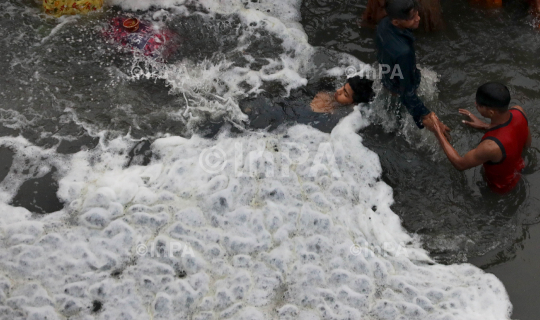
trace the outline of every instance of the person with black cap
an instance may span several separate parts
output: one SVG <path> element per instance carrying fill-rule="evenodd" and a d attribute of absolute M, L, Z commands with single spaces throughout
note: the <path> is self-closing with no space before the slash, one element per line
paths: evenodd
<path fill-rule="evenodd" d="M 461 157 L 444 136 L 443 130 L 439 124 L 435 124 L 435 134 L 449 160 L 456 169 L 461 171 L 481 165 L 484 167 L 485 178 L 490 188 L 495 192 L 501 194 L 507 193 L 515 187 L 520 180 L 521 172 L 525 166 L 522 154 L 523 150 L 531 145 L 531 136 L 526 115 L 523 109 L 519 106 L 515 106 L 509 109 L 511 98 L 508 88 L 500 83 L 490 82 L 479 87 L 476 94 L 476 109 L 482 116 L 491 119 L 489 124 L 482 121 L 469 111 L 461 108 L 458 113 L 469 117 L 470 121 L 462 121 L 471 127 L 487 131 L 477 147 Z"/>
<path fill-rule="evenodd" d="M 393 94 L 400 96 L 400 102 L 412 116 L 416 124 L 420 129 L 427 127 L 430 131 L 434 131 L 435 123 L 439 123 L 445 134 L 449 136 L 450 129 L 442 123 L 432 111 L 428 110 L 416 92 L 421 80 L 421 74 L 416 65 L 416 55 L 414 45 L 415 39 L 411 30 L 419 28 L 420 19 L 416 2 L 412 0 L 387 0 L 385 6 L 387 16 L 380 21 L 377 28 L 376 43 L 378 51 L 377 58 L 381 68 L 393 72 L 382 72 L 382 85 Z"/>
<path fill-rule="evenodd" d="M 418 9 L 421 19 L 420 24 L 420 28 L 428 32 L 442 30 L 445 26 L 442 16 L 442 10 L 440 0 L 418 0 Z M 361 26 L 374 27 L 387 15 L 385 8 L 386 4 L 386 0 L 368 0 L 366 8 L 362 16 L 361 22 Z"/>

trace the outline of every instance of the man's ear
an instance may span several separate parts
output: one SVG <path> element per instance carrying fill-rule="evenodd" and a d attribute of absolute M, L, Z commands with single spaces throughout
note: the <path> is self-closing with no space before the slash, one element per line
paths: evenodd
<path fill-rule="evenodd" d="M 399 27 L 399 21 L 396 19 L 392 19 L 391 22 L 394 26 Z"/>

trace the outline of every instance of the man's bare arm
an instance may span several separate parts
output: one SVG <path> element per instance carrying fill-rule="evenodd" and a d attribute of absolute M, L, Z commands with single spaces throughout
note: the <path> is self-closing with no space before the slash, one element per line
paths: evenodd
<path fill-rule="evenodd" d="M 425 128 L 429 130 L 430 131 L 435 133 L 435 124 L 438 123 L 438 124 L 441 128 L 446 138 L 446 139 L 451 140 L 451 136 L 450 133 L 451 129 L 441 122 L 434 112 L 430 112 L 429 114 L 423 117 L 422 118 L 422 122 Z"/>
<path fill-rule="evenodd" d="M 445 137 L 443 131 L 438 124 L 436 126 L 435 134 L 449 160 L 456 169 L 460 171 L 475 167 L 489 161 L 498 162 L 502 157 L 502 152 L 497 144 L 491 140 L 485 140 L 476 148 L 468 152 L 465 156 L 461 157 L 457 151 L 452 146 Z"/>

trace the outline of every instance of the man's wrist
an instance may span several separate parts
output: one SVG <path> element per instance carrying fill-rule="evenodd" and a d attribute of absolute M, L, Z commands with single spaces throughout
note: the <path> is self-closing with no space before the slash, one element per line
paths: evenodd
<path fill-rule="evenodd" d="M 430 112 L 426 114 L 421 116 L 422 121 L 423 120 L 427 118 L 432 114 L 434 113 L 430 111 Z"/>
<path fill-rule="evenodd" d="M 430 113 L 420 116 L 420 121 L 419 121 L 422 125 L 424 128 L 426 125 L 425 121 L 429 121 L 430 117 L 430 116 L 432 112 L 428 112 Z"/>

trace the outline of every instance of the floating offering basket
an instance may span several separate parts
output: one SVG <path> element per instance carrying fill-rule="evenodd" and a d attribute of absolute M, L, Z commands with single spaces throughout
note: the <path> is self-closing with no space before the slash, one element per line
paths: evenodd
<path fill-rule="evenodd" d="M 123 25 L 124 29 L 129 32 L 136 32 L 139 28 L 140 23 L 139 19 L 133 18 L 129 18 L 125 20 L 124 19 Z"/>

